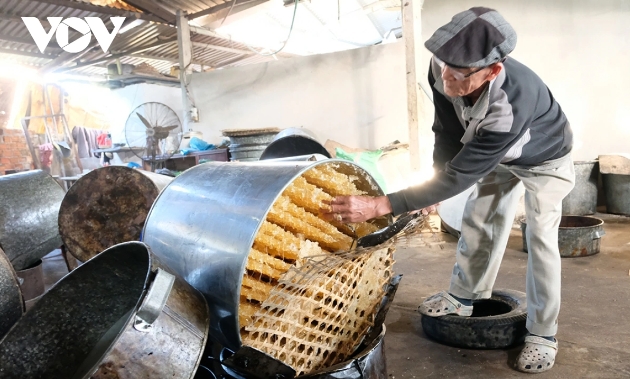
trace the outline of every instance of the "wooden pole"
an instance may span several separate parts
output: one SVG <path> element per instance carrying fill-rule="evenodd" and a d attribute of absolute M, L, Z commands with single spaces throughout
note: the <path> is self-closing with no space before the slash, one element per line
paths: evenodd
<path fill-rule="evenodd" d="M 192 73 L 192 45 L 190 37 L 190 29 L 187 18 L 182 10 L 178 10 L 176 14 L 177 34 L 179 54 L 180 78 L 182 97 L 183 111 L 184 113 L 182 119 L 184 132 L 189 130 L 188 124 L 190 119 L 189 114 L 190 108 L 190 104 L 188 96 L 188 79 Z"/>
<path fill-rule="evenodd" d="M 427 101 L 419 86 L 419 75 L 422 71 L 422 64 L 421 59 L 423 47 L 421 33 L 421 9 L 423 4 L 423 0 L 403 0 L 402 13 L 403 17 L 402 24 L 405 47 L 408 118 L 410 164 L 412 171 L 418 171 L 422 164 L 421 160 L 430 145 L 425 143 L 422 147 L 420 141 L 421 137 L 425 137 L 430 134 L 420 128 L 421 123 L 425 118 Z"/>

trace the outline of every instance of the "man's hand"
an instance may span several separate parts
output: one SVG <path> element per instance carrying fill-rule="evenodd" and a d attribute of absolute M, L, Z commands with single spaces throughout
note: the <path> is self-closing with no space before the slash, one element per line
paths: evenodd
<path fill-rule="evenodd" d="M 335 221 L 347 223 L 353 223 L 366 221 L 392 212 L 392 208 L 387 196 L 374 197 L 364 196 L 336 196 L 330 203 L 326 203 L 331 207 L 328 209 L 319 209 L 324 218 L 330 221 Z"/>
<path fill-rule="evenodd" d="M 428 215 L 430 213 L 437 211 L 437 206 L 441 203 L 437 203 L 437 204 L 432 205 L 421 209 L 414 212 L 420 212 L 424 215 Z"/>

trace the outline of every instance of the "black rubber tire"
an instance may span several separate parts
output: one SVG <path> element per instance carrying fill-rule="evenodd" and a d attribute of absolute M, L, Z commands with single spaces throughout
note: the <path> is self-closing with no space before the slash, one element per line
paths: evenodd
<path fill-rule="evenodd" d="M 438 342 L 457 347 L 476 349 L 497 349 L 510 347 L 522 343 L 527 333 L 526 326 L 526 296 L 523 292 L 512 290 L 494 290 L 490 299 L 474 301 L 473 316 L 467 317 L 449 315 L 437 317 L 422 316 L 422 327 L 426 335 Z M 511 309 L 506 313 L 493 316 L 483 316 L 484 307 L 482 304 L 490 304 Z"/>

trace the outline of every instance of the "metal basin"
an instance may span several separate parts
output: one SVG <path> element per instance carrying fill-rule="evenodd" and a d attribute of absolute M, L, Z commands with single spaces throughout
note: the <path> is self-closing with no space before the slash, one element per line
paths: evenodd
<path fill-rule="evenodd" d="M 221 163 L 211 162 L 193 167 L 179 176 L 160 194 L 148 216 L 143 235 L 143 239 L 161 260 L 206 296 L 211 312 L 210 334 L 223 345 L 235 351 L 241 346 L 238 319 L 238 308 L 242 277 L 249 252 L 259 228 L 267 213 L 283 190 L 305 171 L 322 164 L 338 164 L 340 172 L 360 178 L 355 183 L 356 187 L 373 195 L 383 195 L 382 191 L 374 179 L 364 170 L 354 163 L 340 160 L 327 160 L 318 162 L 243 162 Z M 380 226 L 386 225 L 388 220 L 383 219 Z"/>
<path fill-rule="evenodd" d="M 25 310 L 25 304 L 22 296 L 18 278 L 9 260 L 0 248 L 0 339 L 4 336 L 14 324 L 21 317 Z"/>
<path fill-rule="evenodd" d="M 152 254 L 146 245 L 139 242 L 130 242 L 117 245 L 103 252 L 68 274 L 52 288 L 23 316 L 0 342 L 0 365 L 3 378 L 120 378 L 193 378 L 207 340 L 208 311 L 204 298 L 183 280 L 171 274 Z"/>
<path fill-rule="evenodd" d="M 58 218 L 59 232 L 67 250 L 82 263 L 108 248 L 119 243 L 139 240 L 149 210 L 160 191 L 172 181 L 171 177 L 121 166 L 109 166 L 94 170 L 80 178 L 68 191 L 61 204 Z"/>
<path fill-rule="evenodd" d="M 60 247 L 62 243 L 57 224 L 57 219 L 61 203 L 65 194 L 63 189 L 50 175 L 40 170 L 35 170 L 10 175 L 0 176 L 0 230 L 0 245 L 16 270 L 22 270 L 34 264 L 40 259 L 55 249 Z"/>
<path fill-rule="evenodd" d="M 593 255 L 600 252 L 601 237 L 605 235 L 603 228 L 604 221 L 598 218 L 587 216 L 562 216 L 558 233 L 558 244 L 561 257 L 577 257 Z M 526 227 L 526 223 L 522 221 L 521 228 L 523 237 L 523 250 L 527 253 Z"/>

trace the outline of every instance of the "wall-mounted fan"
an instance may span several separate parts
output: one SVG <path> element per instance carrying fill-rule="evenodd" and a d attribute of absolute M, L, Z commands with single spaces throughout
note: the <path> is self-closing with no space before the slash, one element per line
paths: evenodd
<path fill-rule="evenodd" d="M 151 163 L 151 170 L 154 171 L 160 163 L 168 159 L 179 150 L 182 134 L 182 128 L 180 120 L 176 113 L 169 107 L 163 104 L 155 102 L 148 102 L 140 105 L 133 110 L 129 115 L 125 124 L 125 135 L 127 146 L 133 148 L 140 147 L 143 149 L 132 149 L 137 156 L 143 160 Z"/>

